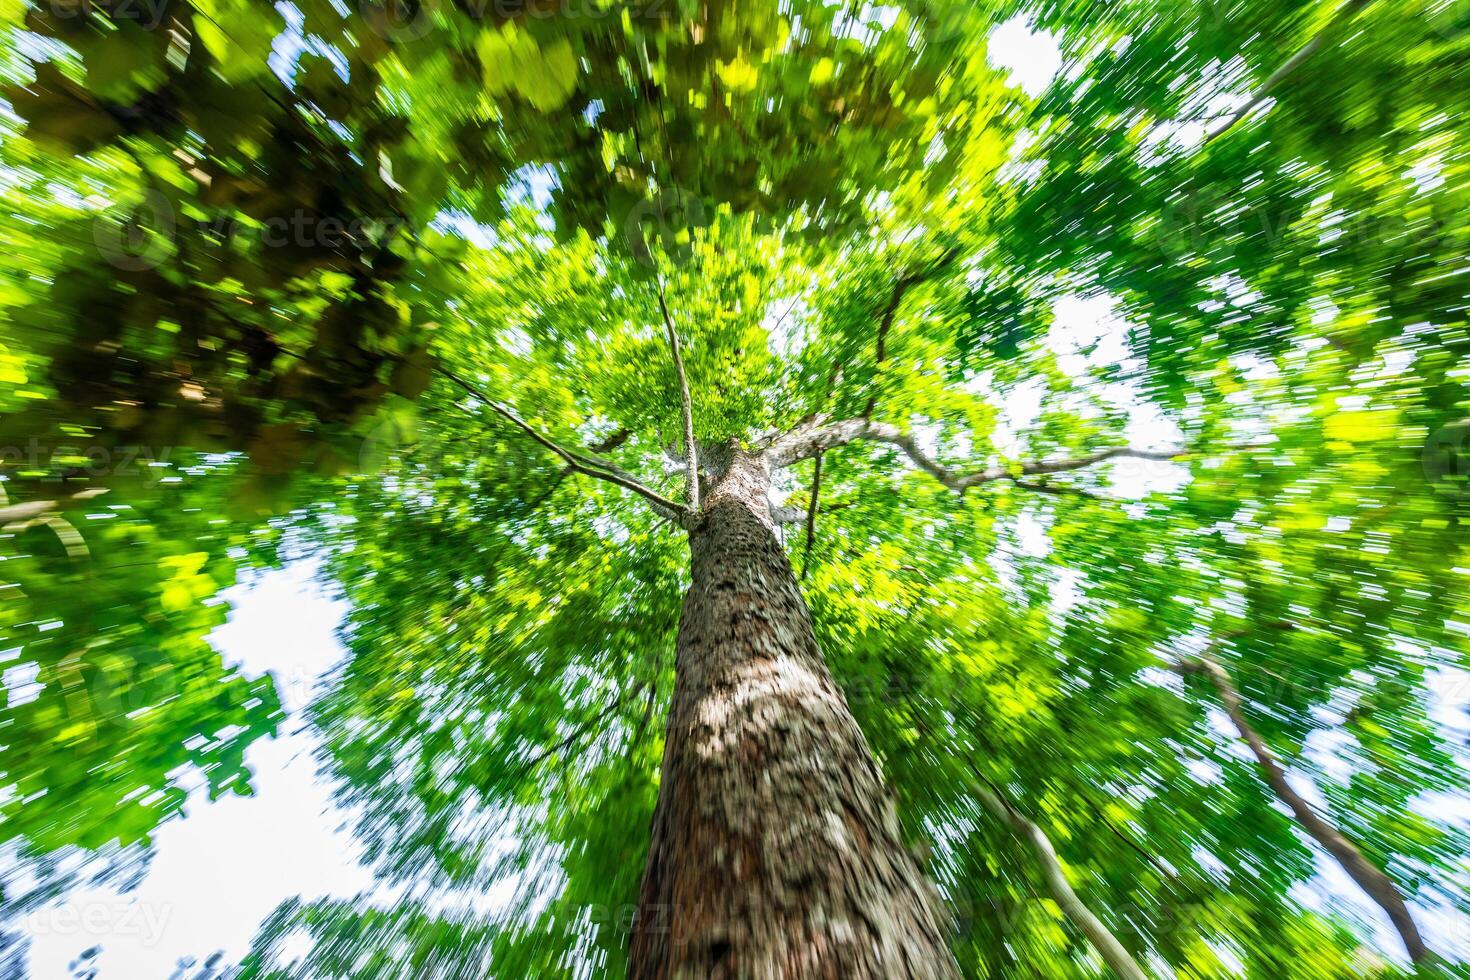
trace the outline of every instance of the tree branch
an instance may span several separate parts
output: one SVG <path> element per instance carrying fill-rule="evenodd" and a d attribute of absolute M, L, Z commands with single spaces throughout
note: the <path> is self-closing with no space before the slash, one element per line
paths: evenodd
<path fill-rule="evenodd" d="M 88 488 L 66 497 L 54 499 L 35 500 L 12 504 L 5 503 L 3 484 L 0 487 L 0 526 L 37 519 L 59 510 L 70 502 L 88 500 L 106 493 L 106 488 Z"/>
<path fill-rule="evenodd" d="M 652 718 L 658 691 L 657 679 L 644 685 L 648 692 L 648 696 L 644 713 L 637 730 L 629 741 L 628 746 L 627 758 L 631 759 L 634 752 L 642 742 L 643 737 Z"/>
<path fill-rule="evenodd" d="M 774 470 L 857 440 L 865 440 L 891 444 L 903 450 L 917 466 L 957 493 L 984 483 L 1021 476 L 1051 475 L 1085 468 L 1116 458 L 1133 458 L 1166 461 L 1188 454 L 1186 449 L 1143 450 L 1126 447 L 1113 447 L 1077 457 L 1022 463 L 1017 474 L 1011 467 L 993 467 L 966 473 L 950 469 L 924 452 L 912 435 L 892 425 L 858 418 L 828 423 L 819 419 L 776 439 L 767 451 L 769 464 Z M 1041 489 L 1044 485 L 1031 483 L 1027 489 Z"/>
<path fill-rule="evenodd" d="M 874 382 L 876 383 L 878 371 L 886 358 L 886 339 L 904 295 L 921 277 L 915 273 L 911 273 L 895 281 L 888 303 L 881 313 L 875 344 L 875 367 Z M 870 394 L 862 413 L 862 418 L 869 418 L 876 406 L 877 394 Z"/>
<path fill-rule="evenodd" d="M 1211 682 L 1237 731 L 1250 749 L 1272 791 L 1291 811 L 1300 826 L 1339 862 L 1344 871 L 1382 908 L 1399 934 L 1410 958 L 1416 964 L 1432 960 L 1435 956 L 1427 947 L 1401 894 L 1387 874 L 1369 861 L 1359 848 L 1313 808 L 1310 803 L 1292 788 L 1280 763 L 1246 716 L 1242 699 L 1227 671 L 1207 652 L 1178 661 L 1173 667 L 1178 673 L 1202 675 Z"/>
<path fill-rule="evenodd" d="M 950 248 L 929 268 L 908 273 L 895 281 L 887 304 L 881 313 L 875 346 L 875 373 L 886 359 L 887 353 L 886 341 L 903 298 L 912 287 L 924 281 L 957 257 L 959 248 Z M 876 405 L 877 395 L 871 394 L 862 413 L 863 418 L 869 418 Z"/>
<path fill-rule="evenodd" d="M 1336 12 L 1326 26 L 1277 69 L 1256 89 L 1247 102 L 1232 114 L 1225 123 L 1207 135 L 1204 141 L 1206 145 L 1223 135 L 1249 115 L 1252 110 L 1267 98 L 1275 88 L 1325 45 L 1331 34 L 1367 6 L 1370 0 L 1347 0 Z"/>
<path fill-rule="evenodd" d="M 1048 482 L 1037 482 L 1018 480 L 1011 481 L 1013 485 L 1019 489 L 1057 496 L 1075 496 L 1093 500 L 1101 500 L 1106 499 L 1083 488 L 1073 486 L 1052 484 Z"/>
<path fill-rule="evenodd" d="M 521 765 L 517 770 L 517 779 L 522 778 L 552 755 L 564 750 L 585 736 L 594 726 L 603 721 L 631 698 L 648 686 L 645 681 L 626 691 L 594 717 L 580 725 L 570 734 L 560 742 L 547 748 Z"/>
<path fill-rule="evenodd" d="M 1096 818 L 1104 824 L 1114 836 L 1144 859 L 1159 875 L 1162 880 L 1169 880 L 1177 878 L 1177 874 L 1169 869 L 1154 855 L 1122 831 L 1075 779 L 1066 776 L 1064 780 L 1072 792 L 1077 795 L 1092 812 Z"/>
<path fill-rule="evenodd" d="M 625 427 L 619 429 L 598 443 L 591 447 L 594 453 L 601 454 L 613 451 L 621 446 L 631 437 L 632 431 Z"/>
<path fill-rule="evenodd" d="M 815 539 L 815 526 L 820 496 L 823 454 L 819 453 L 815 456 L 814 463 L 813 482 L 807 512 L 805 517 L 806 525 L 805 547 L 800 579 L 804 581 L 809 570 L 811 557 Z"/>
<path fill-rule="evenodd" d="M 971 764 L 979 780 L 971 785 L 975 794 L 992 814 L 1005 823 L 1024 841 L 1030 845 L 1038 860 L 1053 898 L 1079 931 L 1083 933 L 1121 980 L 1148 980 L 1148 976 L 1113 934 L 1082 901 L 1069 882 L 1049 838 L 1039 826 L 1015 809 L 987 779 Z"/>
<path fill-rule="evenodd" d="M 450 381 L 531 436 L 534 440 L 560 457 L 573 471 L 612 483 L 645 498 L 659 514 L 681 522 L 685 511 L 678 504 L 661 496 L 612 464 L 564 448 L 521 419 L 515 412 L 491 398 L 479 389 L 441 365 L 437 370 Z"/>
<path fill-rule="evenodd" d="M 686 480 L 686 502 L 691 514 L 697 514 L 700 508 L 697 452 L 692 414 L 692 400 L 677 332 L 668 308 L 665 298 L 661 275 L 656 279 L 658 304 L 663 318 L 679 385 L 685 442 Z"/>

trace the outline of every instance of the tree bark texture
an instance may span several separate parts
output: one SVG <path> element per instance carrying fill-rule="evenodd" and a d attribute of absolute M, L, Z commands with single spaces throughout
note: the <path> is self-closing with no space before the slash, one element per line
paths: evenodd
<path fill-rule="evenodd" d="M 937 893 L 902 840 L 896 814 L 873 755 L 824 662 L 790 564 L 774 534 L 767 496 L 770 474 L 763 456 L 736 451 L 707 493 L 704 508 L 691 529 L 692 583 L 683 608 L 677 648 L 676 680 L 648 859 L 629 959 L 632 980 L 757 980 L 794 978 L 956 980 L 960 974 L 947 942 L 946 919 Z"/>

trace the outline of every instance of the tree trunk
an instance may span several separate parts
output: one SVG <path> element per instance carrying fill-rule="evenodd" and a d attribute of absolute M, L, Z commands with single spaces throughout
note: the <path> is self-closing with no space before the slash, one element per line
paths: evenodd
<path fill-rule="evenodd" d="M 1279 762 L 1246 717 L 1241 697 L 1225 669 L 1211 657 L 1203 656 L 1181 664 L 1185 671 L 1205 674 L 1214 685 L 1234 725 L 1249 747 L 1275 795 L 1287 805 L 1302 828 L 1339 862 L 1342 868 L 1385 913 L 1400 936 L 1411 960 L 1417 964 L 1432 960 L 1433 954 L 1426 945 L 1402 896 L 1388 875 L 1369 861 L 1357 846 L 1314 810 L 1310 804 L 1291 787 Z"/>
<path fill-rule="evenodd" d="M 684 605 L 678 640 L 676 674 L 659 795 L 629 964 L 631 980 L 838 978 L 845 980 L 949 980 L 958 976 L 937 894 L 901 840 L 896 814 L 870 749 L 824 663 L 789 563 L 774 534 L 767 499 L 769 474 L 764 457 L 735 450 L 690 533 L 692 583 Z"/>

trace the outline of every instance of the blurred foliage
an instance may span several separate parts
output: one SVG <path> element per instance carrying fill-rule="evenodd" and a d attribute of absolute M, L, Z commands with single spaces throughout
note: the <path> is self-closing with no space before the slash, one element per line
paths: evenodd
<path fill-rule="evenodd" d="M 265 924 L 241 976 L 587 977 L 621 973 L 655 794 L 687 556 L 679 531 L 628 493 L 570 471 L 451 379 L 467 379 L 565 447 L 603 456 L 667 496 L 678 496 L 679 397 L 656 300 L 664 289 L 682 335 L 699 439 L 752 441 L 820 413 L 893 422 L 947 463 L 977 467 L 1080 455 L 1150 436 L 1191 451 L 1171 465 L 1127 461 L 951 493 L 892 448 L 859 442 L 826 455 L 814 535 L 785 531 L 829 661 L 898 796 L 901 819 L 956 916 L 955 952 L 969 977 L 1098 977 L 1104 967 L 1047 893 L 1032 855 L 978 803 L 975 785 L 994 784 L 1049 835 L 1080 896 L 1159 976 L 1297 978 L 1406 975 L 1393 937 L 1321 896 L 1323 856 L 1273 797 L 1206 684 L 1169 667 L 1204 650 L 1228 669 L 1261 736 L 1342 831 L 1422 909 L 1464 926 L 1468 864 L 1463 706 L 1470 638 L 1470 253 L 1470 27 L 1463 2 L 905 1 L 879 8 L 805 2 L 374 3 L 148 2 L 0 3 L 0 198 L 0 634 L 0 919 L 24 916 L 91 873 L 136 878 L 159 822 L 181 815 L 189 791 L 249 793 L 246 747 L 282 722 L 273 679 L 224 663 L 206 640 L 239 573 L 315 552 L 350 605 L 347 657 L 307 713 L 367 855 L 395 900 L 287 901 Z M 1017 15 L 1061 45 L 1063 70 L 1034 98 L 996 69 L 995 26 Z M 1081 296 L 1108 316 L 1082 339 L 1064 315 Z M 810 504 L 812 463 L 783 478 L 787 505 Z M 1470 957 L 1464 943 L 1436 925 L 1429 940 L 1449 960 Z"/>

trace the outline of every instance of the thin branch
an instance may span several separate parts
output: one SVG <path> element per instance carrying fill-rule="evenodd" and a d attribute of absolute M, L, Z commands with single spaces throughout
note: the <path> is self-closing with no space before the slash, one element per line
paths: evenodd
<path fill-rule="evenodd" d="M 886 339 L 904 295 L 920 279 L 917 274 L 911 273 L 895 281 L 888 303 L 881 313 L 875 345 L 874 379 L 875 383 L 882 364 L 886 358 Z M 877 396 L 875 392 L 868 399 L 862 413 L 862 418 L 869 418 L 876 406 Z"/>
<path fill-rule="evenodd" d="M 923 282 L 958 256 L 959 248 L 950 248 L 930 267 L 923 270 L 910 272 L 895 281 L 887 304 L 881 313 L 875 346 L 875 377 L 887 357 L 887 338 L 905 295 L 912 287 Z M 870 418 L 878 399 L 875 392 L 869 398 L 862 413 L 862 418 Z"/>
<path fill-rule="evenodd" d="M 820 420 L 797 429 L 775 440 L 767 451 L 769 464 L 774 469 L 784 467 L 827 450 L 859 440 L 875 441 L 893 445 L 904 451 L 917 466 L 956 492 L 985 483 L 1022 476 L 1043 476 L 1083 469 L 1116 458 L 1134 458 L 1163 461 L 1172 460 L 1188 454 L 1188 449 L 1146 450 L 1124 447 L 1113 447 L 1077 457 L 1022 463 L 1018 470 L 1008 467 L 993 467 L 966 473 L 950 469 L 923 451 L 913 436 L 891 425 L 858 418 L 823 424 Z"/>
<path fill-rule="evenodd" d="M 697 514 L 700 508 L 697 451 L 692 413 L 692 400 L 677 332 L 666 302 L 661 276 L 656 278 L 658 303 L 664 322 L 679 385 L 685 442 L 686 478 L 686 500 L 690 513 Z"/>
<path fill-rule="evenodd" d="M 1365 856 L 1363 852 L 1291 786 L 1284 769 L 1246 715 L 1242 697 L 1224 667 L 1208 651 L 1179 661 L 1173 667 L 1178 673 L 1203 675 L 1212 684 L 1240 736 L 1247 744 L 1273 793 L 1288 807 L 1301 827 L 1338 861 L 1339 865 L 1385 913 L 1399 934 L 1410 959 L 1417 964 L 1432 961 L 1435 957 L 1424 941 L 1406 903 L 1392 879 Z"/>
<path fill-rule="evenodd" d="M 546 749 L 521 765 L 517 771 L 517 778 L 522 778 L 552 755 L 562 751 L 585 736 L 593 727 L 604 720 L 647 686 L 646 682 L 637 685 L 625 692 L 596 716 L 580 725 L 562 741 Z"/>
<path fill-rule="evenodd" d="M 1203 143 L 1208 144 L 1221 136 L 1247 117 L 1253 109 L 1266 99 L 1276 87 L 1321 49 L 1327 42 L 1331 34 L 1367 6 L 1370 0 L 1348 0 L 1336 12 L 1324 28 L 1270 75 L 1255 91 L 1247 102 L 1232 114 L 1226 122 L 1207 136 Z"/>
<path fill-rule="evenodd" d="M 1048 482 L 1034 482 L 1015 479 L 1011 483 L 1019 489 L 1056 496 L 1073 496 L 1100 501 L 1106 499 L 1101 496 L 1079 487 L 1053 484 Z"/>
<path fill-rule="evenodd" d="M 815 456 L 814 465 L 813 480 L 807 512 L 805 517 L 806 525 L 806 530 L 804 554 L 800 579 L 804 580 L 807 576 L 810 567 L 811 557 L 815 539 L 815 529 L 821 485 L 823 455 L 819 453 Z"/>
<path fill-rule="evenodd" d="M 629 742 L 628 751 L 628 758 L 631 758 L 634 751 L 641 743 L 652 717 L 658 692 L 657 679 L 645 685 L 648 692 L 648 696 L 643 715 L 638 728 Z"/>
<path fill-rule="evenodd" d="M 788 304 L 780 317 L 770 329 L 769 332 L 772 336 L 777 336 L 785 321 L 795 306 L 802 298 L 802 293 L 797 293 Z"/>
<path fill-rule="evenodd" d="M 1178 875 L 1169 869 L 1154 855 L 1148 851 L 1120 828 L 1116 824 L 1102 809 L 1082 786 L 1072 777 L 1063 777 L 1069 789 L 1076 794 L 1101 822 L 1107 826 L 1111 833 L 1150 864 L 1163 880 L 1175 879 Z"/>
<path fill-rule="evenodd" d="M 676 503 L 663 497 L 611 464 L 565 449 L 524 421 L 512 410 L 496 401 L 448 369 L 441 366 L 436 370 L 450 381 L 528 434 L 536 441 L 565 461 L 572 470 L 619 486 L 645 498 L 659 513 L 677 520 L 682 517 L 683 509 Z"/>
<path fill-rule="evenodd" d="M 1040 865 L 1053 898 L 1079 931 L 1083 933 L 1121 980 L 1148 980 L 1148 976 L 1108 928 L 1082 901 L 1069 882 L 1051 841 L 1041 828 L 1015 808 L 996 785 L 971 763 L 971 769 L 979 779 L 971 785 L 976 795 L 991 813 L 1007 824 L 1017 836 L 1030 845 Z"/>
<path fill-rule="evenodd" d="M 575 468 L 569 465 L 563 467 L 545 490 L 539 495 L 528 502 L 524 508 L 522 518 L 531 514 L 542 506 L 560 487 L 565 478 L 575 472 Z"/>

